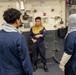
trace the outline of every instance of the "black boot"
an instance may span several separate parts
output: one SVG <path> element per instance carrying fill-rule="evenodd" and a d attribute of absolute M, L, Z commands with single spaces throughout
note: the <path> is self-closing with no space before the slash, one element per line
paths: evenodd
<path fill-rule="evenodd" d="M 44 71 L 47 72 L 49 71 L 47 65 L 44 65 Z"/>
<path fill-rule="evenodd" d="M 37 69 L 37 65 L 33 65 L 33 71 L 34 73 Z"/>

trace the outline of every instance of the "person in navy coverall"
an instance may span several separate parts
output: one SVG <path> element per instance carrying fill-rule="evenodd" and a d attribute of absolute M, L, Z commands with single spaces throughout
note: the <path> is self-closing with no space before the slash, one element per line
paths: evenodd
<path fill-rule="evenodd" d="M 68 19 L 68 32 L 65 38 L 64 51 L 64 53 L 62 58 L 60 62 L 60 66 L 61 70 L 63 70 L 65 74 L 66 75 L 76 75 L 76 14 L 71 14 Z"/>
<path fill-rule="evenodd" d="M 45 54 L 46 50 L 44 42 L 44 39 L 46 35 L 46 31 L 45 27 L 41 24 L 41 17 L 36 17 L 35 20 L 35 24 L 30 30 L 30 38 L 32 41 L 32 46 L 33 60 L 33 71 L 36 71 L 37 67 L 38 54 L 40 54 L 41 60 L 44 66 L 45 73 L 46 72 L 48 72 L 48 69 L 46 65 L 46 61 Z"/>
<path fill-rule="evenodd" d="M 3 15 L 3 17 L 6 22 L 7 23 L 2 24 L 2 30 L 0 30 L 0 75 L 33 75 L 32 70 L 32 68 L 29 55 L 28 49 L 25 37 L 23 36 L 17 28 L 20 26 L 20 15 L 21 15 L 20 11 L 17 10 L 13 8 L 9 8 L 11 9 L 6 10 Z"/>

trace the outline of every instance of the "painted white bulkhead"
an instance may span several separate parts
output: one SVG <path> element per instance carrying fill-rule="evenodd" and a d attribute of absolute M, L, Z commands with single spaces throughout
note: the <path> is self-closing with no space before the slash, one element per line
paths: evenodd
<path fill-rule="evenodd" d="M 26 24 L 27 22 L 28 24 L 29 22 L 30 26 L 29 28 L 24 28 L 24 26 L 21 28 L 19 29 L 22 31 L 29 31 L 32 25 L 33 26 L 34 25 L 34 21 L 35 17 L 40 16 L 42 18 L 42 22 L 46 29 L 47 30 L 53 30 L 57 29 L 61 27 L 65 27 L 66 25 L 65 21 L 66 23 L 66 14 L 65 16 L 66 12 L 66 6 L 65 1 L 67 0 L 24 0 L 24 10 L 21 10 L 20 7 L 20 2 L 19 4 L 20 0 L 0 0 L 0 30 L 2 27 L 1 28 L 2 24 L 2 23 L 6 22 L 3 20 L 3 13 L 6 9 L 11 8 L 15 8 L 21 11 L 23 16 L 24 12 L 28 12 L 26 13 L 30 16 L 28 17 L 32 17 L 32 22 L 27 21 L 29 20 L 25 21 L 22 19 L 22 15 L 21 18 L 22 22 Z M 60 24 L 61 18 L 63 22 L 63 24 Z M 56 28 L 54 27 L 56 24 Z M 36 10 L 36 12 L 33 11 Z"/>

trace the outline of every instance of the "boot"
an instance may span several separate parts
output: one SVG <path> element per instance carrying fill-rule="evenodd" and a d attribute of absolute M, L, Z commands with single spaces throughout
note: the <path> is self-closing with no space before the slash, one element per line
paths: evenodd
<path fill-rule="evenodd" d="M 37 65 L 33 65 L 33 71 L 34 73 L 37 69 Z"/>
<path fill-rule="evenodd" d="M 44 65 L 44 71 L 47 72 L 49 71 L 47 65 Z"/>

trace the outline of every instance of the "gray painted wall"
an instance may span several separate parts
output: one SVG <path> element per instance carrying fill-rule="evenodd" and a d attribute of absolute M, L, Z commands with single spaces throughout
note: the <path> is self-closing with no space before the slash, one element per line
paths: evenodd
<path fill-rule="evenodd" d="M 58 30 L 49 30 L 51 31 L 47 31 L 47 35 L 45 39 L 46 51 L 46 58 L 52 58 L 53 56 L 54 54 L 58 60 L 60 60 L 63 53 L 64 47 L 64 38 L 62 38 L 58 37 Z M 31 41 L 29 37 L 29 32 L 23 32 L 23 35 L 26 36 L 27 41 L 29 49 L 31 49 Z M 58 48 L 59 50 L 60 51 L 56 52 L 56 56 L 55 54 L 55 51 L 54 50 Z M 63 32 L 66 30 L 60 32 L 61 35 L 65 35 L 63 34 L 67 32 Z M 55 44 L 56 42 L 56 46 Z"/>

